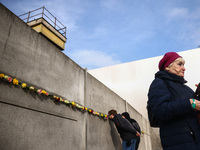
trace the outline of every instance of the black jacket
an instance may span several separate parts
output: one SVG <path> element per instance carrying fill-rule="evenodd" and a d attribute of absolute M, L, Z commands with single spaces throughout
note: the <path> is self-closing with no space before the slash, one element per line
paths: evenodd
<path fill-rule="evenodd" d="M 128 141 L 132 139 L 136 139 L 137 138 L 136 134 L 136 130 L 134 129 L 129 121 L 121 116 L 122 115 L 118 114 L 117 115 L 116 114 L 112 120 L 114 122 L 119 134 L 120 134 L 121 139 L 124 141 Z"/>
<path fill-rule="evenodd" d="M 135 119 L 131 118 L 130 117 L 130 116 L 128 112 L 125 112 L 121 114 L 133 125 L 133 126 L 136 130 L 137 131 L 141 134 L 141 130 L 139 125 Z"/>
<path fill-rule="evenodd" d="M 148 95 L 149 100 L 149 104 L 152 109 L 152 111 L 160 121 L 160 132 L 161 142 L 164 150 L 200 150 L 200 127 L 197 120 L 196 113 L 192 107 L 190 103 L 189 99 L 193 97 L 194 92 L 189 87 L 185 85 L 186 82 L 183 77 L 178 76 L 174 74 L 169 73 L 165 71 L 160 71 L 155 74 L 155 78 L 150 87 Z"/>

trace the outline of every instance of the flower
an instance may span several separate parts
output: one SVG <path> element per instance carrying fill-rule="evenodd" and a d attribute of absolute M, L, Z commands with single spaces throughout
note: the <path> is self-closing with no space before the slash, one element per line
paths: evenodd
<path fill-rule="evenodd" d="M 14 85 L 18 85 L 19 83 L 19 81 L 15 78 L 14 77 L 13 82 Z"/>
<path fill-rule="evenodd" d="M 10 77 L 8 77 L 7 80 L 8 82 L 12 82 L 12 78 Z"/>
<path fill-rule="evenodd" d="M 34 87 L 32 86 L 29 87 L 30 90 L 34 90 Z"/>
<path fill-rule="evenodd" d="M 21 86 L 22 88 L 26 88 L 27 84 L 26 86 L 26 83 L 22 83 Z"/>
<path fill-rule="evenodd" d="M 64 99 L 64 103 L 69 104 L 70 102 L 71 101 L 65 100 Z"/>
<path fill-rule="evenodd" d="M 40 95 L 42 93 L 42 89 L 38 89 L 37 91 Z"/>
<path fill-rule="evenodd" d="M 0 78 L 4 78 L 4 74 L 0 74 Z"/>
<path fill-rule="evenodd" d="M 71 102 L 72 106 L 75 107 L 76 105 L 76 103 L 75 102 Z"/>
<path fill-rule="evenodd" d="M 93 113 L 93 110 L 89 109 L 88 111 L 91 113 Z"/>
<path fill-rule="evenodd" d="M 44 90 L 42 90 L 42 94 L 46 95 L 47 92 Z"/>
<path fill-rule="evenodd" d="M 54 95 L 53 97 L 56 101 L 60 101 L 60 97 L 58 97 Z"/>
<path fill-rule="evenodd" d="M 6 75 L 4 75 L 4 78 L 7 79 L 9 77 Z"/>

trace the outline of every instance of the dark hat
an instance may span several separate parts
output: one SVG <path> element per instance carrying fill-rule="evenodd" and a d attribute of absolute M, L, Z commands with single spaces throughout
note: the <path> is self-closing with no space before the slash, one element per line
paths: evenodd
<path fill-rule="evenodd" d="M 120 115 L 122 115 L 127 119 L 129 120 L 130 118 L 130 116 L 128 112 L 125 112 Z"/>
<path fill-rule="evenodd" d="M 159 70 L 164 70 L 166 66 L 167 67 L 168 66 L 174 61 L 178 58 L 182 56 L 179 55 L 175 52 L 167 52 L 160 61 L 159 64 Z"/>

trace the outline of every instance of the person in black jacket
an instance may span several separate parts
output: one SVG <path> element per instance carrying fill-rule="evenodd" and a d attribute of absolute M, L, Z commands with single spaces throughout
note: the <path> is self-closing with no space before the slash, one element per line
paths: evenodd
<path fill-rule="evenodd" d="M 135 130 L 136 128 L 136 132 L 137 130 L 141 135 L 141 130 L 139 125 L 135 119 L 131 118 L 130 117 L 129 113 L 127 112 L 125 112 L 121 114 L 123 115 L 121 116 L 125 117 L 133 126 Z M 135 150 L 137 150 L 139 146 L 140 140 L 140 136 L 135 137 L 137 138 L 136 145 L 136 146 Z"/>
<path fill-rule="evenodd" d="M 131 124 L 127 119 L 123 118 L 121 114 L 117 114 L 117 111 L 113 109 L 108 112 L 109 119 L 110 119 L 114 122 L 119 134 L 120 134 L 120 136 L 123 141 L 122 145 L 123 149 L 124 150 L 135 150 L 136 140 L 137 136 L 140 136 L 140 133 L 135 130 Z"/>
<path fill-rule="evenodd" d="M 155 74 L 155 78 L 151 84 L 149 90 L 148 97 L 149 101 L 148 104 L 152 111 L 155 117 L 159 120 L 160 128 L 160 133 L 161 143 L 164 150 L 200 150 L 200 125 L 198 124 L 197 113 L 200 109 L 200 102 L 197 97 L 194 96 L 194 91 L 185 84 L 187 82 L 184 78 L 185 66 L 184 68 L 185 61 L 182 57 L 175 52 L 167 52 L 159 62 L 159 71 Z"/>

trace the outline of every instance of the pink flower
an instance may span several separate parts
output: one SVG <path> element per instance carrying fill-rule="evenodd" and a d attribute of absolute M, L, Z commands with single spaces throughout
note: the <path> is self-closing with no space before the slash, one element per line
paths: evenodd
<path fill-rule="evenodd" d="M 37 91 L 40 95 L 42 93 L 42 89 L 38 89 Z"/>
<path fill-rule="evenodd" d="M 10 77 L 8 77 L 7 80 L 8 82 L 12 82 L 12 78 Z"/>

